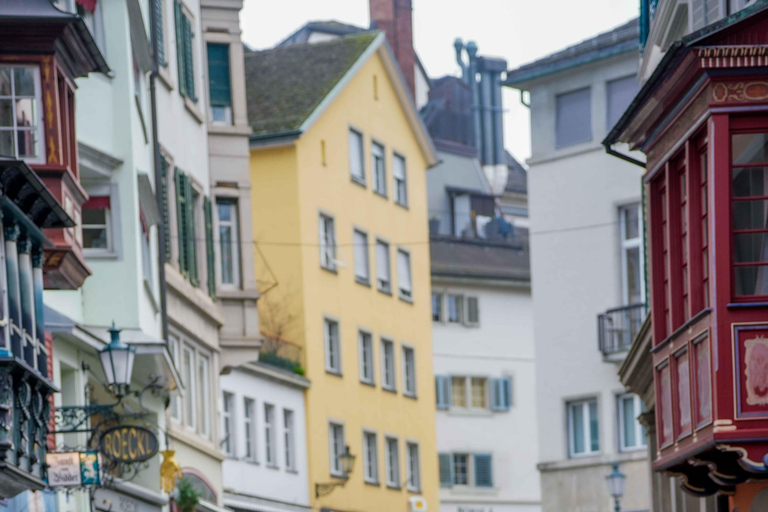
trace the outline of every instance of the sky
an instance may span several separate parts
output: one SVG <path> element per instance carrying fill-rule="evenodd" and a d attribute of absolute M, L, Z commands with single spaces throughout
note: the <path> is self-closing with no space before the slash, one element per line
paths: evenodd
<path fill-rule="evenodd" d="M 435 78 L 448 74 L 459 75 L 459 69 L 453 48 L 453 41 L 458 37 L 477 42 L 479 54 L 507 59 L 509 70 L 618 26 L 638 15 L 639 0 L 550 0 L 546 1 L 512 0 L 413 0 L 414 46 L 430 77 Z M 369 26 L 369 0 L 246 0 L 240 21 L 244 40 L 252 48 L 263 49 L 272 47 L 308 21 L 332 19 L 365 27 Z M 530 122 L 528 110 L 520 104 L 520 95 L 518 91 L 505 88 L 503 100 L 505 109 L 505 139 L 507 148 L 522 163 L 530 156 Z"/>

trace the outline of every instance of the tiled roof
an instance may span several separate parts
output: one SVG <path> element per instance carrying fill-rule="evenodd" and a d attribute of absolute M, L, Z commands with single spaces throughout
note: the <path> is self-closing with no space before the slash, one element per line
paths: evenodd
<path fill-rule="evenodd" d="M 365 32 L 315 44 L 302 43 L 261 51 L 247 53 L 245 59 L 245 73 L 249 123 L 255 136 L 263 136 L 298 130 L 302 124 L 320 104 L 375 39 L 379 32 Z"/>
<path fill-rule="evenodd" d="M 294 44 L 307 43 L 312 32 L 317 32 L 340 36 L 365 32 L 369 30 L 362 27 L 341 22 L 334 20 L 314 20 L 307 23 L 298 29 L 283 40 L 276 46 L 286 46 Z"/>
<path fill-rule="evenodd" d="M 432 236 L 430 240 L 431 272 L 434 277 L 443 277 L 489 279 L 511 281 L 523 284 L 530 282 L 530 269 L 528 244 L 500 243 L 482 240 L 466 240 L 449 237 Z"/>
<path fill-rule="evenodd" d="M 555 73 L 567 69 L 629 51 L 639 49 L 639 23 L 637 17 L 612 30 L 608 31 L 535 61 L 521 66 L 516 69 L 508 71 L 504 84 L 513 86 L 529 80 Z"/>

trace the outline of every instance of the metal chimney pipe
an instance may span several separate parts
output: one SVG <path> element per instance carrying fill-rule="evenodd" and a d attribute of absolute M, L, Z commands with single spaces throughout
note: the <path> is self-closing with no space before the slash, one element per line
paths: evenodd
<path fill-rule="evenodd" d="M 494 164 L 505 164 L 505 156 L 503 134 L 503 113 L 500 72 L 492 75 L 493 84 L 492 82 L 493 98 L 492 106 L 493 108 L 494 130 L 493 139 L 495 152 Z"/>
<path fill-rule="evenodd" d="M 482 122 L 482 161 L 483 165 L 490 165 L 494 164 L 493 139 L 493 132 L 494 122 L 491 104 L 493 95 L 492 86 L 492 73 L 487 71 L 483 71 L 480 78 L 481 94 Z"/>
<path fill-rule="evenodd" d="M 459 38 L 455 38 L 453 45 L 455 50 L 456 60 L 460 67 L 462 73 L 461 78 L 465 83 L 469 83 L 468 72 L 467 65 L 464 63 L 462 54 L 464 47 L 463 41 Z"/>
<path fill-rule="evenodd" d="M 472 107 L 475 145 L 479 157 L 482 155 L 482 119 L 480 91 L 480 85 L 477 80 L 476 76 L 478 71 L 477 52 L 477 44 L 473 41 L 469 41 L 466 45 L 466 50 L 469 58 L 468 75 L 468 84 L 470 85 L 472 93 Z"/>

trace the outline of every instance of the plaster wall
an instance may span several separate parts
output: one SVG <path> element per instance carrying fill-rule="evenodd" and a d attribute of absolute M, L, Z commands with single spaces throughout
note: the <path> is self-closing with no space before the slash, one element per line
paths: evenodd
<path fill-rule="evenodd" d="M 452 235 L 451 202 L 450 197 L 446 191 L 446 186 L 475 190 L 485 194 L 490 192 L 477 158 L 463 156 L 445 152 L 438 152 L 438 158 L 439 164 L 427 171 L 427 189 L 430 220 L 435 219 L 439 220 L 439 228 L 437 234 Z"/>

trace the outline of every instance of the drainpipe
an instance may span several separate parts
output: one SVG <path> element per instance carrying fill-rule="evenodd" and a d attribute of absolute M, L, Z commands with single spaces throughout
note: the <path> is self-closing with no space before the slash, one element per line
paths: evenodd
<path fill-rule="evenodd" d="M 455 51 L 456 56 L 456 60 L 459 65 L 461 69 L 461 76 L 462 80 L 469 85 L 471 85 L 469 79 L 467 66 L 464 62 L 462 56 L 462 52 L 464 47 L 463 42 L 460 38 L 456 38 L 453 43 Z"/>
<path fill-rule="evenodd" d="M 162 175 L 162 156 L 160 150 L 158 135 L 157 103 L 156 86 L 159 70 L 159 50 L 157 28 L 157 11 L 154 0 L 150 4 L 150 30 L 152 41 L 153 67 L 150 77 L 150 86 L 152 141 L 154 162 L 156 198 L 159 210 L 163 213 L 163 201 L 166 183 Z M 167 285 L 165 273 L 165 258 L 167 241 L 164 221 L 158 224 L 158 276 L 160 288 L 160 302 L 162 337 L 167 343 L 169 339 L 167 305 Z"/>
<path fill-rule="evenodd" d="M 492 73 L 484 70 L 481 74 L 480 85 L 481 89 L 482 123 L 483 127 L 482 138 L 482 158 L 484 166 L 495 164 L 492 145 L 493 133 L 493 114 L 491 104 L 492 94 Z"/>
<path fill-rule="evenodd" d="M 469 57 L 469 63 L 468 84 L 470 85 L 472 93 L 472 103 L 474 134 L 476 148 L 478 156 L 482 156 L 482 142 L 481 119 L 480 92 L 479 85 L 476 78 L 477 70 L 477 44 L 473 41 L 469 41 L 466 46 L 467 53 Z"/>
<path fill-rule="evenodd" d="M 493 138 L 495 158 L 494 164 L 498 165 L 505 164 L 505 160 L 503 134 L 503 113 L 501 87 L 501 78 L 499 73 L 495 73 L 491 76 L 492 80 L 492 88 L 493 94 L 492 101 L 494 125 L 494 136 Z"/>

